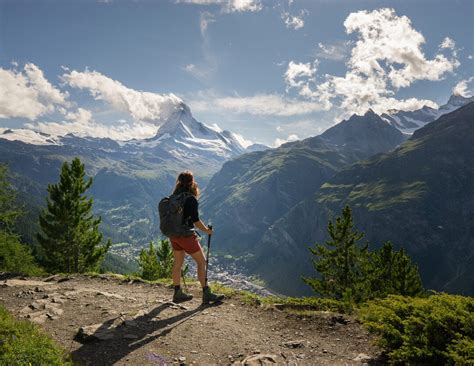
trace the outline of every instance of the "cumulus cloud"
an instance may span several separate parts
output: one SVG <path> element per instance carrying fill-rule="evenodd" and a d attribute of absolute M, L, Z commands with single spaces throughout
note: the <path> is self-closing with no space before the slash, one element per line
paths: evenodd
<path fill-rule="evenodd" d="M 281 15 L 282 19 L 284 22 L 287 28 L 293 28 L 295 31 L 304 27 L 304 21 L 303 17 L 305 16 L 305 12 L 306 11 L 302 10 L 299 15 L 291 15 L 291 14 L 287 12 L 283 12 Z"/>
<path fill-rule="evenodd" d="M 344 42 L 337 42 L 330 44 L 326 44 L 318 43 L 318 48 L 319 48 L 316 52 L 316 57 L 330 60 L 339 61 L 344 60 L 348 56 L 349 52 L 349 48 L 353 42 L 349 41 L 346 41 Z"/>
<path fill-rule="evenodd" d="M 136 122 L 140 121 L 152 123 L 158 126 L 167 120 L 171 115 L 183 103 L 182 100 L 173 94 L 160 94 L 135 90 L 127 87 L 118 81 L 110 78 L 98 72 L 88 70 L 81 72 L 73 70 L 62 75 L 62 80 L 68 85 L 74 88 L 87 90 L 96 100 L 100 100 L 105 102 L 117 111 L 128 113 Z"/>
<path fill-rule="evenodd" d="M 455 49 L 455 41 L 452 39 L 448 37 L 445 37 L 445 38 L 441 44 L 440 43 L 440 48 Z"/>
<path fill-rule="evenodd" d="M 208 95 L 202 95 L 198 98 L 189 100 L 189 104 L 193 111 L 201 112 L 210 111 L 232 112 L 239 114 L 247 114 L 265 116 L 269 116 L 288 117 L 298 115 L 303 115 L 319 111 L 323 108 L 319 105 L 311 101 L 303 101 L 285 97 L 277 94 L 257 94 L 257 95 L 246 97 L 223 97 Z"/>
<path fill-rule="evenodd" d="M 321 82 L 315 82 L 315 67 L 311 68 L 309 64 L 291 61 L 285 74 L 285 79 L 288 89 L 296 88 L 299 94 L 320 103 L 329 105 L 334 101 L 338 101 L 340 107 L 348 114 L 365 112 L 370 107 L 379 114 L 391 108 L 402 109 L 417 109 L 424 105 L 437 106 L 434 102 L 427 100 L 419 100 L 414 98 L 399 100 L 394 97 L 395 92 L 410 85 L 417 80 L 441 80 L 447 72 L 452 72 L 460 65 L 453 50 L 450 58 L 440 53 L 435 55 L 433 59 L 427 59 L 421 48 L 425 41 L 423 35 L 414 29 L 409 18 L 405 16 L 398 16 L 393 9 L 385 8 L 372 11 L 361 11 L 349 14 L 344 23 L 347 33 L 357 33 L 359 39 L 353 45 L 350 58 L 347 62 L 347 73 L 343 76 L 325 75 Z M 446 38 L 443 42 L 447 48 L 455 47 L 454 41 Z M 292 74 L 301 77 L 295 83 Z"/>
<path fill-rule="evenodd" d="M 300 139 L 299 138 L 298 135 L 294 134 L 290 134 L 286 139 L 281 139 L 279 138 L 275 139 L 273 146 L 276 147 L 278 147 L 285 143 L 290 142 L 296 141 Z"/>
<path fill-rule="evenodd" d="M 51 84 L 44 76 L 43 72 L 35 64 L 29 63 L 24 66 L 23 70 L 12 69 L 11 70 L 0 68 L 0 118 L 9 118 L 16 117 L 34 120 L 40 116 L 54 112 L 57 107 L 68 105 L 67 99 L 69 94 L 62 92 Z M 16 63 L 12 66 L 17 67 Z"/>
<path fill-rule="evenodd" d="M 459 95 L 466 98 L 472 97 L 472 93 L 468 86 L 474 79 L 474 77 L 470 77 L 470 78 L 463 80 L 462 80 L 456 84 L 452 91 L 454 95 Z"/>
<path fill-rule="evenodd" d="M 287 70 L 284 75 L 285 80 L 287 87 L 287 92 L 289 88 L 295 88 L 299 89 L 300 95 L 304 96 L 308 96 L 312 93 L 309 88 L 309 82 L 315 82 L 315 75 L 317 71 L 318 63 L 316 59 L 313 64 L 309 63 L 298 63 L 291 60 L 288 65 Z"/>
<path fill-rule="evenodd" d="M 263 8 L 260 0 L 177 0 L 176 3 L 180 3 L 200 5 L 204 6 L 215 5 L 220 6 L 222 11 L 227 13 L 238 12 L 258 12 Z"/>

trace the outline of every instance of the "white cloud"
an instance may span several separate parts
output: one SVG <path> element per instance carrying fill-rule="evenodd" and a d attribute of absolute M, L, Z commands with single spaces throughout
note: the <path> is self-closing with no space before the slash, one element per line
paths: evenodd
<path fill-rule="evenodd" d="M 323 106 L 314 102 L 304 101 L 289 98 L 276 94 L 259 94 L 249 97 L 220 97 L 212 95 L 202 95 L 195 99 L 189 100 L 189 104 L 193 111 L 202 112 L 216 111 L 227 112 L 231 112 L 239 114 L 248 114 L 264 116 L 290 117 L 291 116 L 308 114 L 322 110 Z"/>
<path fill-rule="evenodd" d="M 331 44 L 326 44 L 318 43 L 319 50 L 315 52 L 317 57 L 330 60 L 339 61 L 344 60 L 348 56 L 349 52 L 349 48 L 353 42 L 347 41 L 345 42 L 338 42 Z"/>
<path fill-rule="evenodd" d="M 54 122 L 38 122 L 25 124 L 25 127 L 55 136 L 63 136 L 69 133 L 83 137 L 88 136 L 104 138 L 111 138 L 117 140 L 124 140 L 149 138 L 155 135 L 157 130 L 156 126 L 152 124 L 143 122 L 126 123 L 122 123 L 118 126 L 108 126 L 94 121 L 91 111 L 79 107 L 75 112 L 68 112 L 65 116 L 66 121 Z"/>
<path fill-rule="evenodd" d="M 35 64 L 29 63 L 24 66 L 23 70 L 14 69 L 10 70 L 0 68 L 0 118 L 9 118 L 16 117 L 34 120 L 40 116 L 54 112 L 59 105 L 67 106 L 68 93 L 63 93 L 52 85 L 44 76 L 43 72 Z"/>
<path fill-rule="evenodd" d="M 338 105 L 344 112 L 345 116 L 355 113 L 363 113 L 370 107 L 379 114 L 391 108 L 404 109 L 420 108 L 424 105 L 437 106 L 434 102 L 427 100 L 419 100 L 414 98 L 399 100 L 393 96 L 399 88 L 407 87 L 417 80 L 441 80 L 447 72 L 453 72 L 460 64 L 453 49 L 451 59 L 442 54 L 436 54 L 432 60 L 426 58 L 421 48 L 425 41 L 423 35 L 413 28 L 410 19 L 405 16 L 398 16 L 393 9 L 384 8 L 372 11 L 361 11 L 349 14 L 344 23 L 347 34 L 357 32 L 358 40 L 353 45 L 350 58 L 347 63 L 348 70 L 344 76 L 324 75 L 323 82 L 317 83 L 315 78 L 316 66 L 311 67 L 309 63 L 299 63 L 291 61 L 285 74 L 285 79 L 288 89 L 296 88 L 300 95 L 330 106 L 333 101 L 337 101 Z M 447 45 L 454 48 L 454 42 L 444 40 Z"/>
<path fill-rule="evenodd" d="M 309 81 L 315 81 L 314 77 L 317 71 L 318 62 L 316 59 L 313 64 L 309 63 L 297 63 L 293 61 L 289 62 L 287 70 L 284 75 L 287 88 L 298 88 L 301 95 L 305 95 L 306 87 Z"/>
<path fill-rule="evenodd" d="M 177 0 L 176 3 L 194 4 L 203 6 L 216 5 L 220 6 L 222 11 L 226 13 L 239 12 L 256 12 L 260 11 L 263 7 L 260 0 Z"/>
<path fill-rule="evenodd" d="M 452 71 L 459 66 L 459 62 L 455 59 L 448 60 L 443 54 L 438 54 L 431 60 L 427 60 L 421 49 L 421 45 L 425 43 L 423 35 L 414 29 L 409 18 L 405 16 L 398 17 L 394 10 L 386 8 L 370 12 L 362 11 L 350 14 L 344 23 L 347 33 L 359 32 L 359 39 L 352 50 L 352 54 L 349 64 L 354 71 L 367 75 L 384 74 L 384 70 L 381 64 L 383 61 L 389 69 L 388 78 L 395 88 L 406 87 L 416 80 L 440 80 L 445 73 Z"/>
<path fill-rule="evenodd" d="M 303 11 L 298 15 L 291 15 L 291 14 L 287 12 L 283 12 L 281 16 L 287 28 L 293 28 L 295 31 L 304 27 L 304 21 L 303 16 L 304 18 L 305 12 Z"/>
<path fill-rule="evenodd" d="M 296 141 L 300 139 L 299 138 L 298 135 L 294 134 L 290 134 L 286 139 L 281 139 L 279 138 L 275 139 L 273 146 L 276 147 L 278 147 L 285 143 L 290 142 Z"/>
<path fill-rule="evenodd" d="M 455 48 L 455 41 L 452 39 L 448 37 L 445 37 L 445 38 L 441 44 L 440 43 L 440 48 L 456 49 Z"/>
<path fill-rule="evenodd" d="M 474 77 L 470 77 L 469 79 L 462 80 L 456 84 L 452 91 L 454 95 L 459 95 L 467 98 L 472 97 L 472 93 L 468 86 L 474 79 Z"/>
<path fill-rule="evenodd" d="M 195 78 L 202 81 L 206 81 L 209 77 L 212 71 L 211 69 L 203 67 L 200 67 L 192 63 L 187 65 L 183 68 L 184 70 Z"/>
<path fill-rule="evenodd" d="M 283 130 L 284 129 L 280 126 L 277 126 L 276 129 L 277 132 L 282 132 Z"/>
<path fill-rule="evenodd" d="M 140 121 L 152 123 L 159 126 L 170 117 L 170 115 L 180 107 L 182 100 L 173 94 L 160 94 L 135 90 L 127 87 L 118 81 L 112 79 L 98 72 L 87 70 L 83 72 L 73 70 L 62 75 L 62 80 L 71 87 L 88 90 L 93 97 L 97 100 L 101 100 L 107 103 L 116 110 L 127 113 L 136 121 Z"/>

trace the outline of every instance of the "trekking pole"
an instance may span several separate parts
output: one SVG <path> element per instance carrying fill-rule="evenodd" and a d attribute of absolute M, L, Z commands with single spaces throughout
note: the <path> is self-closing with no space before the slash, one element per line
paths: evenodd
<path fill-rule="evenodd" d="M 181 271 L 181 277 L 184 285 L 185 291 L 187 291 L 187 287 L 184 274 L 184 270 L 182 268 Z"/>
<path fill-rule="evenodd" d="M 208 274 L 209 260 L 211 241 L 211 234 L 209 234 L 208 237 L 207 251 L 206 258 L 206 265 L 205 282 L 206 287 L 208 284 Z M 212 225 L 208 225 L 209 229 L 212 230 Z"/>

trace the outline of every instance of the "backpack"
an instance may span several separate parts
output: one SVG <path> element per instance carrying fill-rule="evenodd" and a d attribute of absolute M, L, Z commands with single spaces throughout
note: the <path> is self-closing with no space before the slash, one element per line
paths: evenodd
<path fill-rule="evenodd" d="M 183 223 L 184 204 L 187 198 L 192 195 L 188 192 L 183 192 L 178 194 L 172 194 L 171 196 L 162 198 L 158 204 L 158 208 L 160 220 L 160 229 L 163 234 L 168 237 L 185 236 L 192 236 L 196 231 Z"/>

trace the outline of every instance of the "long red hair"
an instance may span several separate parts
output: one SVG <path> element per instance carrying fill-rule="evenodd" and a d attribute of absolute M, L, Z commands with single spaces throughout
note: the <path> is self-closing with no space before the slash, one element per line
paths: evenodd
<path fill-rule="evenodd" d="M 190 193 L 197 198 L 199 197 L 200 192 L 197 184 L 194 180 L 193 172 L 189 171 L 184 171 L 179 174 L 176 183 L 173 193 L 174 194 L 185 192 L 189 192 Z"/>

